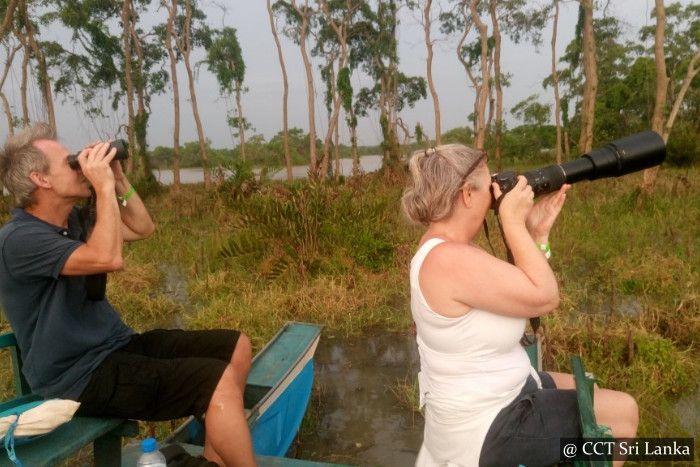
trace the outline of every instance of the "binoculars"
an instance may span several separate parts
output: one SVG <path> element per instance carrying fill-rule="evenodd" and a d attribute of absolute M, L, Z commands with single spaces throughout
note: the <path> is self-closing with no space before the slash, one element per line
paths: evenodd
<path fill-rule="evenodd" d="M 119 139 L 111 142 L 109 147 L 108 152 L 113 148 L 116 148 L 117 151 L 114 160 L 124 160 L 128 159 L 129 155 L 128 150 L 128 143 L 124 140 Z M 80 165 L 78 161 L 78 154 L 73 154 L 68 156 L 68 162 L 72 170 L 80 170 Z"/>

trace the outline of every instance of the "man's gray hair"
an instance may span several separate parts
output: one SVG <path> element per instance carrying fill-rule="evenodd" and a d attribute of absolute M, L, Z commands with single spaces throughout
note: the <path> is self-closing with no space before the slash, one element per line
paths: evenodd
<path fill-rule="evenodd" d="M 49 170 L 49 163 L 44 153 L 35 147 L 36 142 L 42 140 L 57 140 L 57 133 L 51 126 L 45 123 L 35 123 L 8 137 L 0 154 L 0 181 L 3 185 L 15 198 L 18 204 L 25 209 L 35 203 L 33 196 L 36 186 L 30 179 L 30 173 L 35 172 L 44 173 Z"/>

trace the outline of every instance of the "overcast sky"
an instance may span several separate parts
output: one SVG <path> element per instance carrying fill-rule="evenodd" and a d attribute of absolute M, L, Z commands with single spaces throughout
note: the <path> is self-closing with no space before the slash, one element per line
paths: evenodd
<path fill-rule="evenodd" d="M 276 46 L 271 33 L 266 4 L 263 0 L 240 0 L 227 3 L 226 12 L 209 0 L 202 0 L 212 27 L 230 26 L 237 29 L 246 65 L 245 85 L 249 91 L 243 95 L 243 113 L 255 129 L 246 133 L 247 138 L 260 133 L 267 140 L 282 130 L 282 104 L 283 86 Z M 507 110 L 532 94 L 539 94 L 541 103 L 553 102 L 552 89 L 544 90 L 540 83 L 551 71 L 550 43 L 552 29 L 550 24 L 543 36 L 543 43 L 538 49 L 528 43 L 517 45 L 503 43 L 502 72 L 512 73 L 512 86 L 504 89 L 504 117 L 511 127 L 518 124 Z M 453 42 L 436 43 L 434 48 L 433 73 L 440 104 L 442 131 L 468 125 L 467 117 L 473 110 L 473 92 L 468 88 L 466 75 L 456 57 Z M 234 103 L 221 97 L 216 81 L 203 66 L 200 70 L 196 86 L 198 103 L 205 134 L 215 148 L 232 147 L 239 143 L 226 123 L 226 112 Z M 123 114 L 97 119 L 88 118 L 76 105 L 57 103 L 57 124 L 61 140 L 72 148 L 79 148 L 87 142 L 112 136 L 119 124 L 127 120 Z M 280 36 L 289 82 L 289 125 L 308 131 L 306 78 L 299 48 L 284 36 Z M 400 55 L 400 70 L 410 76 L 426 76 L 426 51 L 422 29 L 414 13 L 403 12 L 399 28 Z M 172 145 L 173 120 L 172 95 L 154 96 L 149 127 L 149 147 Z M 649 16 L 654 6 L 654 0 L 610 0 L 608 14 L 616 16 L 629 24 L 629 39 L 635 39 L 640 26 L 653 23 Z M 400 115 L 411 131 L 419 121 L 430 136 L 434 137 L 434 117 L 432 100 L 428 92 L 428 98 L 421 101 L 412 109 L 405 109 Z M 182 66 L 179 76 L 181 99 L 181 143 L 197 140 L 197 132 L 191 112 L 186 75 Z M 577 12 L 577 2 L 562 3 L 558 39 L 558 56 L 572 39 Z M 360 120 L 358 128 L 360 144 L 377 144 L 381 138 L 377 114 Z M 316 75 L 316 127 L 321 139 L 327 127 L 326 113 L 323 102 L 323 85 Z M 19 73 L 15 72 L 8 80 L 6 94 L 12 94 L 11 89 L 19 89 Z M 372 83 L 358 72 L 353 77 L 355 90 Z M 0 139 L 8 134 L 5 116 L 0 121 Z M 9 96 L 17 114 L 20 104 L 16 96 Z M 345 125 L 341 125 L 341 139 L 348 141 L 348 132 Z M 40 111 L 35 104 L 32 113 L 36 119 Z M 155 13 L 165 17 L 165 11 Z M 432 37 L 438 36 L 436 27 Z"/>

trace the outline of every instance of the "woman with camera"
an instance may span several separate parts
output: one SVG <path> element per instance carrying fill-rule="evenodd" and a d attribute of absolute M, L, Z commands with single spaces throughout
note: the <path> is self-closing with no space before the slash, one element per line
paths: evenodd
<path fill-rule="evenodd" d="M 581 437 L 573 378 L 568 374 L 535 372 L 520 342 L 528 318 L 541 316 L 555 309 L 559 301 L 559 291 L 555 276 L 548 263 L 550 231 L 564 203 L 570 184 L 534 203 L 533 190 L 522 176 L 505 196 L 496 182 L 492 184 L 485 151 L 452 144 L 413 153 L 410 163 L 412 182 L 402 198 L 403 208 L 410 219 L 427 227 L 412 261 L 410 273 L 412 314 L 416 325 L 421 367 L 419 375 L 420 403 L 425 409 L 424 441 L 416 462 L 417 466 L 457 465 L 464 466 L 553 465 L 560 461 L 560 439 Z M 615 438 L 635 436 L 638 422 L 638 410 L 634 399 L 625 393 L 595 388 L 594 408 L 598 423 L 611 427 Z M 481 229 L 494 198 L 498 199 L 502 229 L 513 257 L 513 264 L 497 258 L 471 242 Z"/>

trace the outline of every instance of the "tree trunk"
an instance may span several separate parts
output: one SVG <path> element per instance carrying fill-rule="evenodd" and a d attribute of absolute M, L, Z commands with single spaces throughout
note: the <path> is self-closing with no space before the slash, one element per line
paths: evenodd
<path fill-rule="evenodd" d="M 27 98 L 28 78 L 28 71 L 30 55 L 30 51 L 28 41 L 26 37 L 20 34 L 20 32 L 13 28 L 13 30 L 16 36 L 21 43 L 24 53 L 21 69 L 21 78 L 20 91 L 22 111 L 22 120 L 23 126 L 28 126 L 29 122 L 28 97 Z"/>
<path fill-rule="evenodd" d="M 37 63 L 38 73 L 38 82 L 42 97 L 44 101 L 46 112 L 47 122 L 52 128 L 56 129 L 56 124 L 50 77 L 49 76 L 45 56 L 38 44 L 36 40 L 34 25 L 31 23 L 26 0 L 20 0 L 19 5 L 20 10 L 24 23 L 26 36 L 30 48 L 34 54 Z"/>
<path fill-rule="evenodd" d="M 667 75 L 664 46 L 666 20 L 665 9 L 663 0 L 655 0 L 656 20 L 654 49 L 656 76 L 655 102 L 651 125 L 651 129 L 661 135 L 666 142 L 669 136 L 664 130 L 666 100 L 669 80 Z M 658 166 L 644 170 L 641 191 L 645 196 L 649 196 L 653 193 L 658 172 Z"/>
<path fill-rule="evenodd" d="M 307 82 L 308 102 L 309 138 L 309 176 L 312 180 L 318 178 L 318 172 L 316 152 L 315 104 L 315 94 L 313 80 L 313 74 L 311 64 L 306 47 L 306 38 L 309 27 L 309 11 L 308 0 L 306 0 L 304 11 L 297 7 L 295 0 L 291 0 L 291 4 L 302 19 L 302 23 L 300 32 L 299 43 L 306 74 Z"/>
<path fill-rule="evenodd" d="M 241 83 L 237 81 L 236 84 L 236 101 L 238 116 L 239 133 L 241 152 L 241 157 L 242 161 L 246 162 L 245 145 L 245 122 L 242 111 L 241 98 Z"/>
<path fill-rule="evenodd" d="M 476 116 L 478 115 L 479 99 L 479 85 L 468 64 L 461 52 L 469 32 L 471 28 L 471 24 L 468 20 L 470 16 L 466 9 L 466 4 L 462 4 L 462 8 L 461 13 L 464 20 L 465 27 L 461 37 L 457 44 L 456 49 L 457 57 L 464 69 L 475 91 L 474 112 L 474 119 L 472 123 L 472 130 L 476 138 L 478 128 Z"/>
<path fill-rule="evenodd" d="M 134 161 L 135 167 L 140 160 L 143 171 L 144 179 L 149 180 L 153 178 L 153 171 L 152 166 L 148 157 L 147 146 L 147 137 L 148 123 L 150 116 L 150 111 L 147 105 L 147 85 L 143 78 L 144 60 L 144 51 L 142 45 L 142 40 L 138 33 L 138 29 L 132 28 L 132 33 L 134 48 L 137 58 L 136 62 L 138 75 L 141 79 L 138 80 L 139 85 L 136 87 L 137 109 L 134 121 L 134 133 L 138 148 L 138 157 Z M 132 15 L 132 25 L 136 25 L 136 19 Z M 134 15 L 133 8 L 131 14 Z"/>
<path fill-rule="evenodd" d="M 584 9 L 584 20 L 582 36 L 583 60 L 584 75 L 585 77 L 581 115 L 581 133 L 579 141 L 579 147 L 582 153 L 587 153 L 593 148 L 593 133 L 595 109 L 595 103 L 598 81 L 596 59 L 596 48 L 594 31 L 593 26 L 593 0 L 580 0 L 581 4 Z"/>
<path fill-rule="evenodd" d="M 267 7 L 270 20 L 271 29 L 278 51 L 278 57 L 280 64 L 283 77 L 284 92 L 283 95 L 283 142 L 284 154 L 287 176 L 287 180 L 290 184 L 293 180 L 292 166 L 289 147 L 288 124 L 288 96 L 289 88 L 287 75 L 281 46 L 274 21 L 274 16 L 270 0 L 267 0 Z"/>
<path fill-rule="evenodd" d="M 346 120 L 350 129 L 353 159 L 353 166 L 352 170 L 353 176 L 357 176 L 359 163 L 357 155 L 356 132 L 356 121 L 352 104 L 352 88 L 344 89 L 349 79 L 344 83 L 343 89 L 335 88 L 333 94 L 336 98 L 333 116 L 331 120 L 336 134 L 336 145 L 335 149 L 336 159 L 336 180 L 339 179 L 340 164 L 338 155 L 339 149 L 339 125 L 338 121 L 339 117 L 340 107 L 343 106 L 346 113 Z M 341 56 L 339 60 L 338 73 L 338 79 L 344 73 L 349 61 L 349 54 L 347 42 L 347 34 L 354 12 L 358 5 L 348 0 L 346 2 L 346 8 L 342 23 L 340 25 L 336 23 L 329 11 L 327 1 L 324 0 L 319 3 L 329 23 L 336 34 L 339 43 L 341 47 Z M 349 99 L 346 97 L 349 93 Z"/>
<path fill-rule="evenodd" d="M 339 144 L 340 146 L 339 137 L 340 139 L 339 132 L 339 125 L 336 123 L 334 133 L 334 149 L 333 147 L 334 152 L 335 170 L 335 181 L 338 182 L 340 181 L 341 169 L 340 157 Z M 337 100 L 340 100 L 339 96 Z"/>
<path fill-rule="evenodd" d="M 3 89 L 12 64 L 17 51 L 21 49 L 23 45 L 19 44 L 12 49 L 5 63 L 5 68 L 3 72 L 2 79 L 0 79 L 0 98 L 3 104 L 3 109 L 7 119 L 8 125 L 8 135 L 14 135 L 14 124 L 12 111 L 6 96 L 2 90 Z"/>
<path fill-rule="evenodd" d="M 340 100 L 337 96 L 337 90 L 335 69 L 333 67 L 333 63 L 329 63 L 330 70 L 329 77 L 331 92 L 331 97 L 333 108 L 326 135 L 324 139 L 321 169 L 321 179 L 325 180 L 327 179 L 328 169 L 330 158 L 330 148 L 332 143 L 333 131 L 337 127 L 340 110 Z M 343 68 L 339 65 L 339 69 Z"/>
<path fill-rule="evenodd" d="M 349 119 L 352 123 L 349 125 L 350 129 L 350 134 L 352 150 L 353 168 L 353 177 L 357 177 L 359 173 L 359 160 L 357 142 L 357 136 L 356 119 L 354 111 L 351 106 Z"/>
<path fill-rule="evenodd" d="M 497 11 L 497 4 L 496 0 L 490 0 L 489 9 L 490 9 L 493 28 L 494 46 L 494 81 L 496 92 L 496 109 L 495 132 L 495 162 L 497 170 L 502 170 L 502 141 L 503 119 L 503 95 L 501 79 L 501 69 L 500 65 L 501 55 L 501 38 L 500 29 L 498 24 Z"/>
<path fill-rule="evenodd" d="M 166 25 L 166 31 L 165 40 L 170 62 L 171 79 L 173 88 L 174 121 L 173 142 L 173 188 L 175 193 L 179 192 L 181 183 L 180 176 L 180 146 L 179 142 L 180 130 L 180 119 L 179 90 L 177 72 L 177 59 L 173 48 L 172 39 L 172 34 L 174 23 L 177 13 L 177 4 L 178 0 L 171 0 L 171 5 L 166 7 L 169 13 Z"/>
<path fill-rule="evenodd" d="M 556 67 L 556 48 L 559 11 L 559 0 L 554 0 L 554 6 L 553 29 L 551 43 L 551 49 L 552 77 L 555 102 L 555 117 L 556 139 L 556 164 L 562 164 L 562 136 L 561 113 L 561 101 L 559 93 L 559 79 Z"/>
<path fill-rule="evenodd" d="M 663 137 L 667 140 L 685 95 L 690 87 L 691 84 L 700 71 L 700 68 L 696 67 L 700 59 L 700 49 L 698 49 L 690 60 L 686 74 L 686 76 L 682 84 L 679 92 L 674 101 L 674 103 L 664 127 Z"/>
<path fill-rule="evenodd" d="M 133 171 L 134 165 L 133 159 L 135 146 L 134 129 L 134 89 L 132 75 L 131 50 L 131 43 L 130 39 L 131 35 L 131 0 L 124 0 L 122 7 L 121 17 L 123 28 L 124 66 L 124 74 L 126 86 L 126 95 L 128 118 L 127 131 L 129 146 L 130 157 L 127 161 L 127 172 Z"/>
<path fill-rule="evenodd" d="M 427 0 L 425 7 L 423 11 L 424 17 L 424 25 L 425 41 L 428 55 L 427 56 L 427 79 L 430 91 L 433 101 L 435 120 L 435 125 L 436 145 L 441 145 L 441 118 L 439 100 L 437 92 L 434 85 L 432 73 L 433 49 L 433 44 L 431 38 L 431 22 L 430 15 L 432 3 L 432 0 Z"/>
<path fill-rule="evenodd" d="M 197 129 L 200 154 L 202 160 L 204 185 L 207 189 L 211 188 L 211 173 L 210 173 L 205 140 L 201 121 L 198 110 L 197 100 L 194 83 L 195 81 L 193 72 L 190 61 L 190 56 L 192 47 L 191 36 L 192 6 L 192 0 L 184 0 L 186 9 L 185 30 L 185 36 L 183 39 L 184 45 L 181 49 L 184 60 L 189 82 L 189 90 L 193 113 Z"/>
<path fill-rule="evenodd" d="M 482 22 L 478 14 L 477 10 L 480 0 L 473 0 L 470 5 L 471 16 L 480 34 L 481 48 L 481 68 L 482 76 L 480 88 L 478 92 L 479 96 L 479 103 L 478 112 L 475 118 L 478 130 L 475 141 L 475 147 L 480 148 L 484 148 L 485 138 L 485 115 L 487 96 L 487 89 L 490 77 L 488 71 L 487 61 L 488 53 L 488 33 L 486 25 Z"/>
<path fill-rule="evenodd" d="M 0 26 L 0 38 L 4 37 L 8 29 L 10 29 L 14 18 L 14 13 L 16 9 L 17 3 L 18 5 L 18 0 L 10 0 L 6 7 L 5 16 Z"/>

